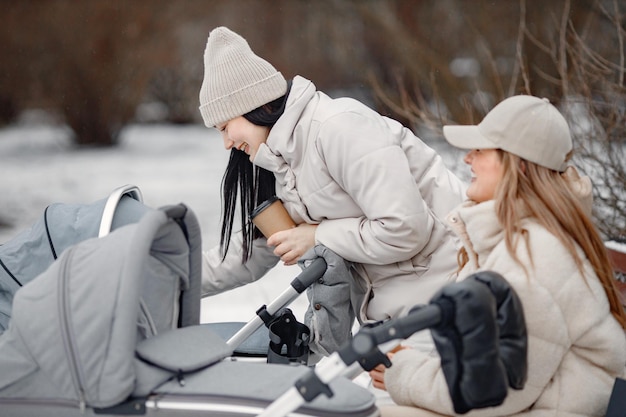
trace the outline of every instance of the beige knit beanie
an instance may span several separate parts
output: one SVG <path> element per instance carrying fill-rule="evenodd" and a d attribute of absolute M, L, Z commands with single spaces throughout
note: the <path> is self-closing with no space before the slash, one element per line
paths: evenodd
<path fill-rule="evenodd" d="M 247 113 L 284 95 L 287 90 L 287 83 L 284 77 L 268 62 L 254 54 L 246 40 L 226 27 L 219 27 L 212 30 L 209 35 L 204 55 L 204 77 L 199 96 L 201 114 L 207 127 L 212 127 Z"/>

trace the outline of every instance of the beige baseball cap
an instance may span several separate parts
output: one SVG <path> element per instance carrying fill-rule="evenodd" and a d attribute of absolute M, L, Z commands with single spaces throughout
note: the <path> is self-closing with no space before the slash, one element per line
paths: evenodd
<path fill-rule="evenodd" d="M 547 99 L 526 95 L 517 95 L 504 100 L 494 107 L 478 125 L 448 125 L 443 127 L 443 135 L 451 145 L 463 149 L 501 149 L 516 155 L 526 160 L 557 171 L 563 172 L 566 167 L 566 158 L 572 147 L 572 141 L 568 125 L 564 117 Z"/>

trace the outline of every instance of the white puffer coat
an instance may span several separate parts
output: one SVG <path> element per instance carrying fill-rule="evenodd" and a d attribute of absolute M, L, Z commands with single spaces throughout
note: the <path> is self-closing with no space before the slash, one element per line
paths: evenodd
<path fill-rule="evenodd" d="M 317 90 L 312 82 L 297 75 L 293 81 L 285 112 L 271 130 L 267 142 L 259 148 L 253 163 L 273 172 L 276 178 L 276 193 L 296 223 L 320 224 L 316 231 L 316 243 L 326 246 L 344 259 L 355 263 L 354 276 L 369 293 L 369 301 L 362 304 L 360 320 L 378 320 L 397 316 L 416 304 L 428 302 L 433 293 L 447 282 L 456 268 L 456 253 L 459 244 L 453 233 L 444 224 L 443 217 L 463 200 L 465 189 L 460 180 L 445 167 L 440 156 L 400 123 L 382 116 L 358 101 L 348 98 L 332 99 Z M 267 268 L 270 250 L 261 248 L 261 242 L 255 245 L 253 256 L 245 266 L 236 265 L 241 244 L 232 244 L 226 264 L 216 265 L 216 252 L 205 254 L 204 295 L 218 292 L 258 279 Z M 259 262 L 266 264 L 258 269 Z M 223 274 L 228 269 L 229 277 Z"/>
<path fill-rule="evenodd" d="M 519 296 L 523 305 L 528 335 L 528 379 L 523 391 L 510 390 L 502 406 L 471 411 L 465 416 L 604 416 L 615 377 L 623 376 L 626 359 L 626 338 L 621 327 L 611 314 L 605 291 L 588 261 L 584 261 L 584 277 L 579 272 L 571 256 L 557 238 L 530 217 L 523 219 L 522 227 L 527 231 L 528 247 L 520 237 L 516 254 L 528 270 L 528 275 L 510 256 L 503 239 L 503 230 L 496 217 L 494 200 L 478 204 L 467 202 L 450 214 L 447 219 L 463 241 L 470 260 L 458 276 L 465 277 L 478 270 L 492 270 L 502 274 Z M 398 352 L 393 359 L 393 364 L 385 373 L 385 385 L 396 403 L 431 410 L 444 415 L 455 415 L 440 364 L 440 357 L 410 349 Z M 404 416 L 423 416 L 417 409 L 414 414 L 404 409 Z M 573 189 L 590 191 L 588 187 L 582 187 L 576 184 Z M 583 252 L 579 249 L 578 254 L 584 258 Z M 532 265 L 527 253 L 532 254 Z"/>

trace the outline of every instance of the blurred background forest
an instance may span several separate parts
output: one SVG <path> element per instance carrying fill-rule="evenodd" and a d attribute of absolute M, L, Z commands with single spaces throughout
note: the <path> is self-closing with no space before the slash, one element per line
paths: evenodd
<path fill-rule="evenodd" d="M 424 138 L 438 138 L 443 123 L 475 123 L 500 100 L 514 94 L 531 94 L 548 98 L 568 116 L 576 141 L 577 161 L 596 183 L 596 222 L 608 238 L 626 238 L 625 61 L 626 0 L 143 0 L 123 1 L 103 0 L 0 0 L 0 55 L 0 125 L 10 125 L 36 110 L 51 124 L 65 125 L 76 147 L 115 146 L 124 126 L 139 123 L 201 124 L 197 105 L 203 70 L 203 52 L 209 31 L 222 24 L 245 36 L 254 51 L 272 63 L 288 78 L 298 74 L 313 80 L 317 87 L 333 96 L 346 95 L 360 99 L 381 112 L 399 120 Z"/>

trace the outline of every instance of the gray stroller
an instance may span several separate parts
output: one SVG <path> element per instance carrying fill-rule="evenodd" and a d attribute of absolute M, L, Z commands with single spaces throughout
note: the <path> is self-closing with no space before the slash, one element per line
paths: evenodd
<path fill-rule="evenodd" d="M 11 307 L 5 314 L 8 326 L 0 336 L 0 416 L 162 415 L 171 416 L 251 416 L 259 414 L 308 371 L 309 367 L 228 360 L 234 348 L 208 327 L 199 324 L 200 236 L 198 224 L 192 212 L 182 204 L 152 210 L 139 203 L 140 196 L 131 192 L 120 192 L 118 200 L 135 207 L 129 219 L 111 218 L 89 233 L 94 235 L 62 248 L 58 244 L 49 266 L 29 282 L 18 282 L 21 271 L 9 268 L 11 256 L 5 256 L 4 269 L 19 288 L 12 293 Z M 331 385 L 334 396 L 317 398 L 293 411 L 290 416 L 375 416 L 379 414 L 370 392 L 345 378 L 337 378 Z"/>
<path fill-rule="evenodd" d="M 200 230 L 194 214 L 183 204 L 154 210 L 143 206 L 137 189 L 120 188 L 105 202 L 96 202 L 96 217 L 102 217 L 99 228 L 83 226 L 92 224 L 94 207 L 55 207 L 44 219 L 0 251 L 0 263 L 6 274 L 1 280 L 20 286 L 11 294 L 11 287 L 3 287 L 4 294 L 14 295 L 10 306 L 4 310 L 8 325 L 0 337 L 0 415 L 5 416 L 200 416 L 227 417 L 338 416 L 371 417 L 380 416 L 371 392 L 351 381 L 348 376 L 360 367 L 367 370 L 380 363 L 390 364 L 378 346 L 431 326 L 438 351 L 442 355 L 446 379 L 457 413 L 502 403 L 508 388 L 521 389 L 525 380 L 526 335 L 521 305 L 500 276 L 482 275 L 443 288 L 428 307 L 419 306 L 408 316 L 363 329 L 317 370 L 299 363 L 281 364 L 231 360 L 235 348 L 260 326 L 261 320 L 255 317 L 227 342 L 208 326 L 199 324 Z M 18 244 L 26 248 L 52 248 L 54 252 L 48 266 L 34 278 L 23 271 L 33 271 L 34 261 L 20 269 Z M 294 289 L 285 291 L 286 302 L 327 272 L 326 263 L 315 258 L 292 283 Z M 77 242 L 55 238 L 48 223 L 55 211 L 70 213 L 70 234 Z M 115 211 L 130 204 L 130 215 Z M 271 314 L 278 308 L 273 304 L 266 309 Z M 44 228 L 44 238 L 38 238 Z"/>

